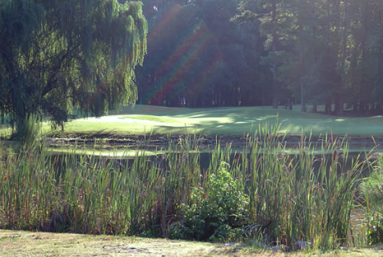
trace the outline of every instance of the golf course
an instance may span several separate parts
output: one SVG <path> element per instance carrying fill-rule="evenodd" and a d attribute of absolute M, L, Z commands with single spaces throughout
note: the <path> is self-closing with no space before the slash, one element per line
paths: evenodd
<path fill-rule="evenodd" d="M 166 147 L 167 141 L 178 136 L 193 135 L 210 138 L 214 145 L 217 138 L 221 140 L 223 144 L 241 141 L 246 135 L 250 135 L 261 126 L 278 126 L 278 133 L 285 134 L 287 143 L 296 143 L 301 136 L 311 137 L 315 140 L 322 137 L 329 136 L 340 138 L 347 137 L 351 143 L 351 149 L 358 151 L 368 151 L 375 147 L 378 152 L 380 143 L 383 143 L 383 116 L 357 117 L 340 117 L 315 113 L 303 113 L 297 110 L 276 109 L 269 107 L 236 107 L 214 108 L 182 108 L 139 105 L 133 107 L 128 106 L 102 117 L 76 118 L 65 124 L 64 130 L 58 129 L 52 130 L 49 122 L 43 122 L 39 134 L 51 139 L 55 139 L 54 142 L 65 142 L 69 140 L 72 144 L 77 141 L 81 142 L 88 138 L 91 143 L 93 138 L 101 142 L 108 142 L 109 150 L 113 150 L 113 146 L 119 146 L 136 145 L 145 140 L 161 141 L 157 148 Z M 11 128 L 2 126 L 0 130 L 0 136 L 7 139 L 11 134 Z"/>
<path fill-rule="evenodd" d="M 196 239 L 200 241 L 219 241 L 219 244 L 195 244 L 182 241 L 184 251 L 181 256 L 193 256 L 194 249 L 200 249 L 202 256 L 226 255 L 231 256 L 263 255 L 272 252 L 280 254 L 285 249 L 298 249 L 295 242 L 306 237 L 312 250 L 324 247 L 329 250 L 360 247 L 369 240 L 365 233 L 368 226 L 364 218 L 369 212 L 354 202 L 360 178 L 373 169 L 380 151 L 379 144 L 383 136 L 379 128 L 383 126 L 383 117 L 340 117 L 265 107 L 239 107 L 196 109 L 136 105 L 98 118 L 76 118 L 65 124 L 64 130 L 52 130 L 49 123 L 43 121 L 38 128 L 33 146 L 18 153 L 16 142 L 4 140 L 1 154 L 3 161 L 0 165 L 4 172 L 1 176 L 3 201 L 2 228 L 93 234 L 163 237 L 174 239 Z M 217 195 L 235 194 L 236 204 L 213 214 L 218 207 L 206 205 L 206 213 L 198 214 L 201 219 L 217 230 L 231 223 L 228 231 L 212 233 L 193 226 L 197 209 L 187 209 L 184 224 L 178 222 L 182 204 L 192 200 L 184 195 L 198 194 L 195 189 L 203 185 L 213 199 L 201 198 L 195 204 L 219 202 Z M 174 255 L 167 245 L 173 241 L 164 241 L 160 251 L 148 246 L 159 243 L 150 239 L 135 239 L 107 237 L 110 241 L 97 251 L 111 254 L 119 251 L 127 254 L 164 253 Z M 12 251 L 22 237 L 32 244 L 36 236 L 54 242 L 53 236 L 62 242 L 71 237 L 69 244 L 93 245 L 97 238 L 62 235 L 4 231 L 5 235 L 0 239 L 4 248 Z M 50 256 L 63 249 L 43 240 L 41 247 L 58 250 L 46 251 L 27 244 L 25 250 Z M 346 248 L 332 240 L 333 228 L 348 238 L 352 230 L 353 243 L 345 238 Z M 343 251 L 340 255 L 362 256 L 357 250 Z M 1 132 L 4 139 L 10 137 L 10 127 L 2 127 Z M 51 171 L 42 177 L 34 172 L 35 168 Z M 376 253 L 378 245 L 374 248 L 361 250 L 363 254 Z M 336 219 L 327 232 L 322 230 L 331 219 Z M 293 218 L 297 212 L 305 218 L 299 222 Z M 138 243 L 126 248 L 126 239 Z M 218 215 L 219 221 L 210 220 L 209 215 Z M 302 192 L 310 193 L 310 199 L 302 198 Z M 282 202 L 287 193 L 293 201 Z M 250 213 L 256 217 L 252 222 L 246 218 Z M 202 162 L 202 153 L 208 154 L 207 161 Z M 278 226 L 283 226 L 289 234 L 279 231 Z M 109 171 L 121 171 L 115 178 Z M 271 230 L 266 235 L 257 228 Z M 232 220 L 226 211 L 239 218 Z M 303 230 L 309 233 L 307 237 L 300 236 Z M 257 241 L 259 237 L 266 239 L 265 244 Z M 274 240 L 291 234 L 280 242 Z M 328 202 L 335 197 L 340 199 L 336 202 Z M 230 183 L 228 189 L 220 183 Z M 203 174 L 202 182 L 198 180 L 199 174 Z M 120 192 L 128 193 L 119 199 Z M 24 208 L 25 212 L 18 212 L 19 208 Z M 323 184 L 318 191 L 317 183 Z M 213 182 L 215 171 L 218 177 Z M 329 169 L 337 172 L 328 174 Z M 271 188 L 268 181 L 274 181 Z M 274 221 L 267 226 L 269 219 Z M 295 224 L 295 229 L 288 224 Z M 336 229 L 341 224 L 342 230 Z"/>
<path fill-rule="evenodd" d="M 137 105 L 133 107 L 126 107 L 118 112 L 113 112 L 109 115 L 98 118 L 75 119 L 65 125 L 65 133 L 70 134 L 78 134 L 89 135 L 101 133 L 119 136 L 159 134 L 165 135 L 170 134 L 198 134 L 214 136 L 241 136 L 245 133 L 250 133 L 257 129 L 260 124 L 272 124 L 281 123 L 281 127 L 279 132 L 291 135 L 312 134 L 317 136 L 331 133 L 340 136 L 349 135 L 355 137 L 363 137 L 367 138 L 373 136 L 378 137 L 383 136 L 383 116 L 362 117 L 358 118 L 350 117 L 339 117 L 328 115 L 309 113 L 303 113 L 297 110 L 293 111 L 282 109 L 276 109 L 269 107 L 241 107 L 203 108 L 174 108 L 154 106 Z"/>
<path fill-rule="evenodd" d="M 203 256 L 264 257 L 268 256 L 383 257 L 383 0 L 96 0 L 0 0 L 0 256 Z"/>

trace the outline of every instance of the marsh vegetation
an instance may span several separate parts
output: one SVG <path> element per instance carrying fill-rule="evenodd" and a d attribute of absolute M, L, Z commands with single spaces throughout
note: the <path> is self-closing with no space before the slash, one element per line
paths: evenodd
<path fill-rule="evenodd" d="M 133 235 L 228 242 L 255 240 L 268 245 L 283 244 L 295 250 L 297 241 L 309 242 L 313 249 L 335 249 L 341 246 L 361 246 L 369 244 L 368 227 L 353 209 L 364 202 L 357 191 L 363 170 L 371 166 L 370 155 L 349 157 L 347 142 L 329 136 L 313 145 L 309 139 L 302 136 L 300 144 L 292 154 L 286 147 L 283 134 L 278 133 L 279 126 L 259 127 L 255 133 L 246 136 L 247 142 L 242 151 L 234 151 L 229 145 L 221 149 L 219 142 L 211 152 L 208 168 L 201 168 L 198 137 L 170 141 L 166 150 L 154 157 L 137 156 L 130 161 L 79 153 L 52 154 L 44 145 L 38 144 L 31 148 L 22 148 L 15 152 L 2 145 L 0 155 L 0 191 L 1 199 L 0 228 L 63 232 L 117 235 Z"/>
<path fill-rule="evenodd" d="M 266 248 L 322 250 L 365 246 L 383 242 L 382 178 L 383 162 L 377 151 L 383 140 L 383 97 L 383 68 L 383 1 L 329 0 L 308 1 L 284 0 L 170 0 L 164 1 L 90 0 L 1 0 L 0 13 L 0 206 L 0 228 L 107 235 L 126 235 L 221 242 L 244 242 Z"/>

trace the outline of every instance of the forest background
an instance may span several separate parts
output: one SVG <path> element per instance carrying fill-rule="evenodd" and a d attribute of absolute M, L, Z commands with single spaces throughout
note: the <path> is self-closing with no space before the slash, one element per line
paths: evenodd
<path fill-rule="evenodd" d="M 244 0 L 143 0 L 143 12 L 148 22 L 148 53 L 142 66 L 136 69 L 138 92 L 138 103 L 154 105 L 198 107 L 239 106 L 282 106 L 288 108 L 294 104 L 300 104 L 302 111 L 317 111 L 317 105 L 324 105 L 326 113 L 340 115 L 369 115 L 382 113 L 383 93 L 383 1 L 377 0 L 366 1 L 352 0 Z"/>
<path fill-rule="evenodd" d="M 1 10 L 1 58 L 0 109 L 1 123 L 9 122 L 18 124 L 31 115 L 51 117 L 55 125 L 61 125 L 70 118 L 80 115 L 100 116 L 128 104 L 158 105 L 172 107 L 272 106 L 277 109 L 279 105 L 291 110 L 293 105 L 299 104 L 301 111 L 323 112 L 338 115 L 375 115 L 383 113 L 383 0 L 361 1 L 355 0 L 145 0 L 138 2 L 124 0 L 108 1 L 68 1 L 64 3 L 47 1 L 4 1 Z"/>

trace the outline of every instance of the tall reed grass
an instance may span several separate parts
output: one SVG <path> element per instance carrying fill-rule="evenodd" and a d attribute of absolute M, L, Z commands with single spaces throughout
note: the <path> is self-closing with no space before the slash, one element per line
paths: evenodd
<path fill-rule="evenodd" d="M 12 138 L 20 141 L 29 146 L 33 145 L 39 138 L 39 136 L 41 132 L 41 123 L 40 116 L 32 114 L 31 114 L 24 118 L 18 118 L 15 123 L 16 127 L 15 126 L 16 131 L 13 131 Z M 13 124 L 12 127 L 13 129 Z"/>
<path fill-rule="evenodd" d="M 333 249 L 340 245 L 352 243 L 352 227 L 350 217 L 354 204 L 354 198 L 359 177 L 366 162 L 359 156 L 351 160 L 351 167 L 345 166 L 349 161 L 347 142 L 325 138 L 314 147 L 309 138 L 302 137 L 294 153 L 290 153 L 284 141 L 284 135 L 278 134 L 279 126 L 259 127 L 254 134 L 247 136 L 247 143 L 242 152 L 236 152 L 229 146 L 222 149 L 218 142 L 211 154 L 209 168 L 201 171 L 198 137 L 169 142 L 168 150 L 163 154 L 155 157 L 136 156 L 133 160 L 113 159 L 91 155 L 71 153 L 59 155 L 51 154 L 47 148 L 41 146 L 32 150 L 11 154 L 0 146 L 0 228 L 22 229 L 61 232 L 106 234 L 159 236 L 166 237 L 171 224 L 182 220 L 177 211 L 179 206 L 190 203 L 191 188 L 204 187 L 210 174 L 215 173 L 222 161 L 230 163 L 231 175 L 241 182 L 245 191 L 249 198 L 249 219 L 256 230 L 248 232 L 247 236 L 261 237 L 269 243 L 281 242 L 292 247 L 299 240 L 313 243 L 314 248 Z M 205 188 L 206 195 L 209 189 Z"/>

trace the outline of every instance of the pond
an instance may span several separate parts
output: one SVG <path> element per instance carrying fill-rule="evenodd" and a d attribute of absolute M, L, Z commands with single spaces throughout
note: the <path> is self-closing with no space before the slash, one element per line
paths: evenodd
<path fill-rule="evenodd" d="M 163 168 L 168 167 L 168 154 L 177 155 L 179 159 L 185 157 L 196 160 L 202 173 L 211 168 L 212 158 L 219 158 L 233 166 L 241 166 L 244 156 L 248 165 L 252 158 L 250 149 L 243 145 L 243 148 L 234 148 L 230 145 L 220 148 L 218 156 L 216 155 L 217 148 L 204 147 L 196 149 L 190 149 L 186 151 L 163 148 L 154 149 L 150 147 L 139 147 L 142 149 L 122 148 L 104 149 L 89 145 L 76 148 L 50 148 L 49 152 L 55 156 L 71 156 L 78 159 L 86 157 L 91 162 L 110 162 L 117 166 L 130 167 L 136 162 L 140 162 L 145 161 L 153 163 Z M 380 147 L 376 147 L 372 150 L 366 145 L 352 145 L 356 148 L 347 149 L 347 159 L 342 158 L 344 157 L 342 149 L 338 150 L 338 157 L 337 161 L 339 164 L 336 171 L 343 172 L 352 169 L 356 159 L 362 161 L 368 158 L 370 163 L 374 162 L 380 154 L 383 149 Z M 312 155 L 310 163 L 312 164 L 312 170 L 316 173 L 322 164 L 321 159 L 331 160 L 333 157 L 333 150 L 324 151 L 318 150 L 314 150 L 308 155 Z M 299 162 L 299 149 L 297 143 L 294 147 L 288 148 L 291 144 L 287 144 L 285 148 L 281 149 L 278 153 L 274 152 L 270 154 L 277 159 L 278 156 L 285 155 L 290 157 L 294 166 Z M 362 176 L 364 177 L 371 173 L 372 167 L 365 164 Z M 332 165 L 331 161 L 326 161 L 327 168 Z M 262 149 L 260 149 L 260 156 L 263 156 Z"/>
<path fill-rule="evenodd" d="M 179 206 L 191 203 L 196 188 L 204 189 L 203 194 L 208 195 L 212 187 L 207 183 L 214 183 L 210 179 L 229 172 L 228 176 L 235 186 L 234 195 L 242 194 L 247 195 L 247 208 L 252 224 L 260 224 L 269 231 L 267 236 L 272 242 L 280 238 L 280 231 L 286 231 L 286 236 L 294 234 L 294 238 L 310 241 L 318 237 L 325 237 L 323 228 L 327 227 L 330 238 L 345 237 L 349 231 L 350 221 L 349 215 L 354 202 L 355 190 L 358 186 L 360 176 L 366 176 L 370 170 L 369 162 L 364 164 L 365 155 L 355 162 L 358 154 L 348 150 L 347 144 L 332 140 L 315 144 L 310 141 L 299 141 L 294 145 L 278 138 L 266 135 L 262 140 L 247 138 L 240 147 L 238 142 L 222 141 L 216 146 L 214 138 L 210 138 L 211 145 L 197 140 L 187 140 L 181 137 L 169 141 L 164 147 L 156 146 L 154 150 L 147 147 L 130 148 L 135 154 L 134 156 L 114 153 L 107 155 L 97 154 L 97 148 L 91 148 L 91 144 L 83 143 L 82 147 L 75 143 L 64 152 L 43 147 L 32 152 L 25 151 L 19 156 L 2 156 L 3 171 L 0 175 L 1 189 L 5 196 L 13 194 L 5 199 L 5 208 L 1 210 L 7 217 L 7 222 L 16 228 L 22 225 L 53 231 L 68 231 L 86 233 L 136 234 L 149 232 L 155 235 L 166 235 L 172 223 L 180 219 Z M 215 188 L 227 188 L 226 181 Z M 21 209 L 30 210 L 25 216 Z M 18 220 L 23 220 L 23 223 L 15 224 Z M 153 154 L 145 155 L 150 149 Z M 33 213 L 38 213 L 35 220 Z"/>
<path fill-rule="evenodd" d="M 221 136 L 217 137 L 209 136 L 181 135 L 154 135 L 150 136 L 131 136 L 125 137 L 83 138 L 79 137 L 73 138 L 50 138 L 46 139 L 45 144 L 51 148 L 53 152 L 60 152 L 64 153 L 73 152 L 73 148 L 83 153 L 113 157 L 114 156 L 121 156 L 134 158 L 137 153 L 145 155 L 154 155 L 163 154 L 169 148 L 169 144 L 187 143 L 190 147 L 197 148 L 199 152 L 211 152 L 219 144 L 222 150 L 228 146 L 234 151 L 240 152 L 247 151 L 249 141 L 252 138 L 248 136 Z M 343 146 L 347 143 L 348 152 L 353 153 L 363 153 L 371 151 L 376 154 L 383 152 L 383 140 L 376 140 L 371 137 L 357 137 L 349 138 L 339 137 L 331 140 L 338 141 L 338 145 L 342 144 Z M 301 146 L 302 140 L 301 136 L 293 136 L 289 135 L 279 142 L 283 144 L 286 151 L 293 151 Z M 323 136 L 317 137 L 306 138 L 304 144 L 313 146 L 320 149 L 322 142 L 327 138 Z"/>

